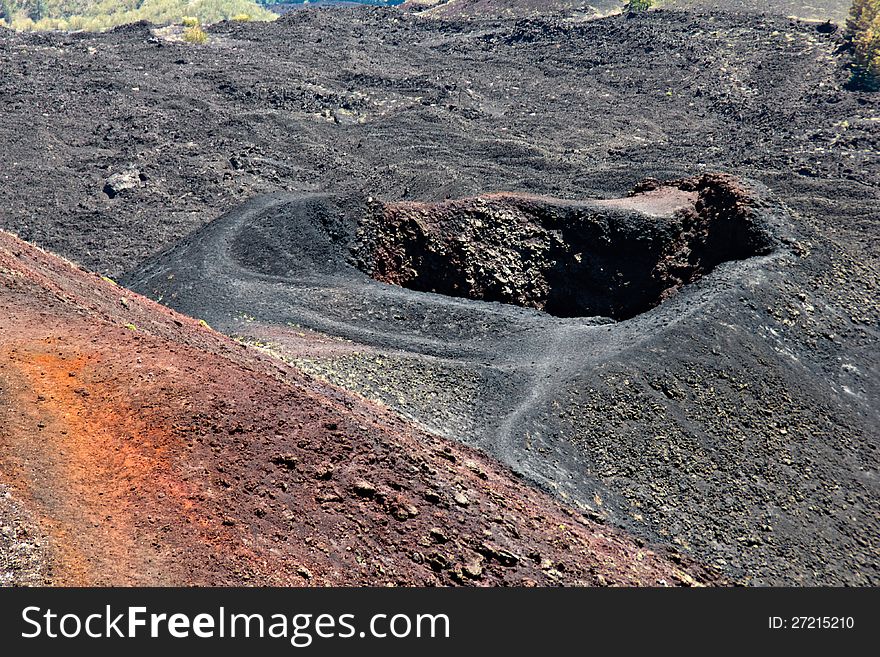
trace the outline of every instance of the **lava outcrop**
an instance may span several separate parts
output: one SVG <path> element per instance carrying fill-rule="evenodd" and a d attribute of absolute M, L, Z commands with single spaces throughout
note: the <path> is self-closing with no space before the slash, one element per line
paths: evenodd
<path fill-rule="evenodd" d="M 511 194 L 499 194 L 436 204 L 416 203 L 391 203 L 359 227 L 359 266 L 376 280 L 415 290 L 534 308 L 559 317 L 605 316 L 621 321 L 652 308 L 686 284 L 695 281 L 722 262 L 768 254 L 773 241 L 751 210 L 747 192 L 731 177 L 706 174 L 698 178 L 662 183 L 654 181 L 643 182 L 629 198 L 575 202 Z"/>

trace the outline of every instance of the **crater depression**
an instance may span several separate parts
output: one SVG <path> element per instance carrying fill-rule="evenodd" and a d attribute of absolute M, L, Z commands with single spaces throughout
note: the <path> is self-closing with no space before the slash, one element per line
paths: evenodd
<path fill-rule="evenodd" d="M 654 181 L 643 182 L 630 198 L 576 202 L 511 194 L 500 194 L 433 204 L 403 203 L 386 205 L 359 226 L 358 267 L 379 281 L 420 291 L 535 308 L 559 317 L 607 316 L 621 321 L 658 305 L 663 299 L 722 263 L 770 252 L 771 239 L 755 219 L 747 193 L 733 178 L 708 175 L 664 184 Z"/>

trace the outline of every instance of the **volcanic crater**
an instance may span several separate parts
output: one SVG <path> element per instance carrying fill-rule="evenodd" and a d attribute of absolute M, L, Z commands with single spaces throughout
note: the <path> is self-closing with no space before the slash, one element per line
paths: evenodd
<path fill-rule="evenodd" d="M 721 263 L 769 253 L 774 247 L 765 226 L 756 220 L 748 193 L 733 177 L 711 174 L 664 183 L 651 179 L 640 184 L 628 198 L 576 202 L 506 193 L 435 203 L 391 203 L 366 216 L 359 226 L 355 258 L 356 266 L 376 280 L 414 290 L 533 308 L 561 318 L 605 316 L 623 321 L 654 307 L 686 284 L 695 281 Z"/>
<path fill-rule="evenodd" d="M 160 39 L 146 23 L 94 35 L 0 31 L 4 117 L 0 133 L 10 164 L 3 170 L 1 227 L 126 286 L 83 275 L 11 238 L 0 239 L 0 446 L 9 498 L 0 502 L 0 524 L 53 542 L 45 567 L 24 559 L 12 581 L 187 583 L 455 583 L 481 554 L 484 584 L 596 582 L 592 520 L 710 565 L 737 583 L 765 585 L 862 585 L 880 582 L 878 563 L 878 253 L 878 95 L 846 88 L 851 58 L 839 31 L 785 17 L 750 13 L 738 10 L 656 11 L 584 21 L 569 17 L 448 21 L 378 7 L 298 11 L 271 24 L 222 23 L 203 47 Z M 714 170 L 736 174 L 746 192 L 741 215 L 720 201 L 725 186 L 700 189 L 650 182 L 620 201 L 558 200 L 622 197 L 641 179 L 674 180 Z M 607 583 L 679 581 L 663 564 L 641 573 L 641 543 L 620 551 Z M 488 530 L 494 547 L 521 556 L 518 569 L 504 566 L 480 544 Z M 439 281 L 425 285 L 417 256 L 437 251 Z M 559 528 L 572 522 L 587 528 L 576 559 Z M 453 238 L 458 230 L 480 239 L 468 253 Z M 394 499 L 397 493 L 420 512 L 404 520 Z M 417 240 L 380 228 L 395 217 Z M 139 298 L 136 291 L 203 322 L 189 320 Z M 422 549 L 438 527 L 451 541 Z M 17 539 L 6 554 L 23 554 L 29 543 Z M 467 464 L 471 459 L 489 476 L 489 487 Z M 567 567 L 542 569 L 543 557 Z M 115 509 L 123 492 L 130 512 Z"/>

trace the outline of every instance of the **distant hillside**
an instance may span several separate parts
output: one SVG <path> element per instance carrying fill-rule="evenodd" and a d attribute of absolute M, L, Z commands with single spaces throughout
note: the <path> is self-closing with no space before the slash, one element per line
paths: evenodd
<path fill-rule="evenodd" d="M 405 0 L 404 9 L 440 17 L 524 17 L 566 12 L 601 15 L 620 10 L 625 4 L 623 0 Z M 830 20 L 840 23 L 844 23 L 852 0 L 655 0 L 655 7 L 694 9 L 717 9 L 783 15 L 815 20 Z"/>
<path fill-rule="evenodd" d="M 253 20 L 273 20 L 276 15 L 251 0 L 0 0 L 0 19 L 18 30 L 79 30 L 98 31 L 129 23 L 145 20 L 158 24 L 178 23 L 184 16 L 197 17 L 205 24 L 233 18 Z"/>
<path fill-rule="evenodd" d="M 309 4 L 366 4 L 388 6 L 401 5 L 404 10 L 436 17 L 530 17 L 563 13 L 598 16 L 621 11 L 625 0 L 310 0 L 193 0 L 0 0 L 0 25 L 4 22 L 19 30 L 44 30 L 48 29 L 97 31 L 142 20 L 160 24 L 177 23 L 185 16 L 197 17 L 205 24 L 238 17 L 246 17 L 252 20 L 273 20 L 278 14 Z M 828 20 L 844 23 L 852 0 L 654 0 L 657 7 L 693 9 L 716 9 L 786 15 L 815 20 Z"/>

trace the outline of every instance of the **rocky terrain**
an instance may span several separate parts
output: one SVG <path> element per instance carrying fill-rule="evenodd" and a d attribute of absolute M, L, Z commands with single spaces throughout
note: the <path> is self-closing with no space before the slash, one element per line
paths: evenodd
<path fill-rule="evenodd" d="M 12 510 L 30 544 L 58 548 L 58 581 L 132 581 L 132 573 L 184 560 L 194 545 L 218 545 L 217 554 L 247 554 L 249 581 L 303 582 L 300 564 L 318 581 L 341 582 L 337 556 L 298 551 L 310 535 L 333 554 L 360 554 L 367 563 L 355 582 L 453 582 L 477 553 L 487 583 L 551 583 L 530 551 L 565 562 L 570 583 L 688 581 L 663 570 L 671 565 L 661 550 L 644 574 L 628 561 L 639 542 L 668 546 L 688 565 L 675 571 L 709 582 L 692 563 L 706 564 L 730 580 L 748 584 L 877 584 L 878 95 L 846 90 L 848 56 L 836 31 L 786 18 L 716 10 L 660 11 L 599 19 L 443 20 L 389 9 L 332 8 L 294 12 L 271 24 L 217 24 L 202 48 L 165 39 L 147 24 L 98 35 L 0 33 L 0 226 L 196 319 L 191 321 L 90 276 L 77 299 L 54 310 L 57 283 L 6 302 L 3 483 L 12 494 L 0 507 Z M 533 246 L 557 243 L 572 256 L 598 253 L 570 245 L 561 220 L 581 214 L 632 222 L 675 257 L 651 259 L 652 301 L 622 313 L 617 303 L 574 313 L 552 311 L 548 277 L 487 295 L 503 254 L 510 272 L 529 260 L 529 251 L 459 248 L 446 241 L 455 228 L 479 235 L 476 222 L 487 207 L 494 226 L 540 228 Z M 760 240 L 738 255 L 700 260 L 706 243 L 691 187 L 662 211 L 627 208 L 638 197 L 706 175 L 735 179 L 745 195 L 739 200 L 760 218 Z M 465 460 L 517 492 L 523 519 L 543 508 L 547 523 L 493 548 L 517 555 L 518 571 L 470 539 L 514 511 L 492 511 L 469 520 L 443 558 L 430 563 L 432 527 L 447 536 L 462 508 L 449 495 L 496 500 Z M 414 252 L 381 233 L 393 224 L 369 223 L 378 208 L 403 225 L 436 226 L 431 249 L 458 254 L 465 266 L 479 255 L 481 272 L 454 266 L 451 288 L 414 283 L 420 268 L 373 268 L 350 238 L 361 227 L 395 259 Z M 72 456 L 66 487 L 53 494 L 43 472 L 99 435 L 111 452 L 124 411 L 130 459 L 108 460 L 101 476 Z M 69 501 L 98 482 L 163 482 L 128 516 L 111 521 L 106 500 L 90 500 L 80 516 Z M 447 480 L 406 470 L 376 476 L 370 455 L 418 454 L 446 478 L 440 464 L 453 464 Z M 137 556 L 138 567 L 89 566 L 97 544 L 160 546 Z M 309 486 L 297 499 L 316 529 L 280 549 L 291 529 L 282 509 L 291 494 L 277 487 Z M 577 526 L 580 570 L 552 549 L 551 525 Z M 355 471 L 317 477 L 321 463 L 344 455 L 340 429 L 361 458 Z M 613 570 L 591 576 L 597 531 L 618 541 Z M 193 567 L 193 582 L 243 582 L 233 566 Z M 63 440 L 64 423 L 92 417 L 85 443 Z M 371 560 L 380 550 L 408 556 L 382 574 Z M 278 418 L 303 415 L 303 437 L 278 429 Z M 398 493 L 420 513 L 400 522 L 394 516 Z M 10 241 L 5 269 L 20 271 L 16 253 L 33 253 Z M 426 490 L 444 489 L 449 510 L 423 500 Z M 199 328 L 196 318 L 249 345 L 248 349 Z M 59 437 L 32 445 L 22 438 L 36 427 Z M 149 310 L 124 322 L 122 299 Z M 619 270 L 632 262 L 627 250 L 608 261 Z M 80 331 L 74 350 L 56 338 Z M 218 471 L 216 482 L 202 473 L 228 466 L 232 477 Z"/>
<path fill-rule="evenodd" d="M 405 0 L 403 4 L 404 10 L 422 13 L 426 16 L 450 18 L 470 17 L 475 18 L 523 18 L 547 16 L 557 14 L 576 20 L 590 19 L 620 12 L 627 4 L 621 0 Z M 850 0 L 654 0 L 654 10 L 673 9 L 732 12 L 796 17 L 808 20 L 831 21 L 840 24 L 845 22 L 851 4 Z"/>
<path fill-rule="evenodd" d="M 593 523 L 524 484 L 475 451 L 415 429 L 388 412 L 222 336 L 193 319 L 181 316 L 0 232 L 0 457 L 4 482 L 0 495 L 3 584 L 101 585 L 503 585 L 688 585 L 717 582 L 717 575 L 668 550 L 655 552 L 619 531 Z"/>
<path fill-rule="evenodd" d="M 658 4 L 664 8 L 733 11 L 758 13 L 796 17 L 808 20 L 819 21 L 829 20 L 840 24 L 844 24 L 852 3 L 848 0 L 661 0 Z"/>
<path fill-rule="evenodd" d="M 427 17 L 444 18 L 530 18 L 560 14 L 565 14 L 580 18 L 591 18 L 621 12 L 624 2 L 616 0 L 594 0 L 588 3 L 581 0 L 406 0 L 402 5 L 402 10 L 420 13 Z"/>

